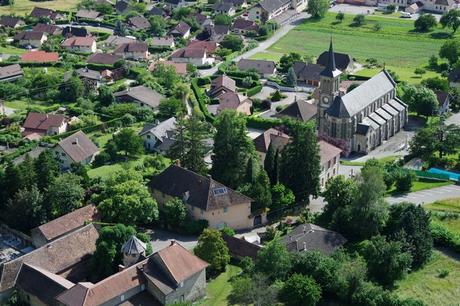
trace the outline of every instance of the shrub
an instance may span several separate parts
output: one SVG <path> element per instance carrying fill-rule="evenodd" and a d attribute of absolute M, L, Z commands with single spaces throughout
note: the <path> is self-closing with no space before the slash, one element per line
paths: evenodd
<path fill-rule="evenodd" d="M 395 181 L 396 189 L 399 192 L 409 192 L 413 184 L 413 182 L 416 178 L 414 173 L 410 171 L 401 171 L 397 176 Z"/>

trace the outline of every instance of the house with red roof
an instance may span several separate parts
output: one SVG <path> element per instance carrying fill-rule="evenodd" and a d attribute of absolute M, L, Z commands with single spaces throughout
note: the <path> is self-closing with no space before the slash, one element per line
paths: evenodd
<path fill-rule="evenodd" d="M 59 54 L 56 52 L 49 52 L 38 50 L 34 50 L 36 51 L 29 51 L 21 55 L 21 62 L 26 62 L 45 63 L 49 63 L 58 62 L 59 60 Z"/>
<path fill-rule="evenodd" d="M 46 135 L 57 135 L 65 132 L 67 128 L 68 121 L 64 115 L 56 114 L 49 114 L 43 113 L 29 112 L 26 118 L 22 127 L 23 128 L 22 135 L 25 137 L 29 137 L 34 134 L 38 135 L 38 139 L 39 138 Z"/>
<path fill-rule="evenodd" d="M 178 63 L 190 63 L 196 66 L 211 65 L 213 64 L 215 59 L 213 57 L 209 57 L 206 48 L 190 48 L 186 47 L 178 50 L 174 52 L 171 56 L 172 61 Z"/>

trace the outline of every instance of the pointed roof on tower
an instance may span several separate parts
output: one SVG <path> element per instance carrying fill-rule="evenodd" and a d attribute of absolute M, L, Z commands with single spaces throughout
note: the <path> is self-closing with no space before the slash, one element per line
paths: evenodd
<path fill-rule="evenodd" d="M 146 245 L 146 244 L 139 239 L 134 235 L 132 235 L 130 239 L 122 246 L 122 251 L 124 254 L 133 255 L 141 254 L 146 251 L 147 246 Z"/>
<path fill-rule="evenodd" d="M 329 49 L 328 54 L 328 60 L 327 64 L 325 68 L 320 74 L 321 76 L 330 77 L 332 78 L 337 76 L 341 74 L 341 71 L 336 68 L 335 55 L 334 56 L 332 37 L 331 37 Z"/>

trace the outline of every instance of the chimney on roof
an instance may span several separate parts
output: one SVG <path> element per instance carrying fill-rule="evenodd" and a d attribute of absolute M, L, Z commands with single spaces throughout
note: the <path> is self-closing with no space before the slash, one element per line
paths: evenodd
<path fill-rule="evenodd" d="M 78 145 L 78 138 L 75 138 L 72 144 L 77 145 Z"/>
<path fill-rule="evenodd" d="M 171 240 L 170 245 L 171 246 L 175 245 L 176 243 L 176 241 L 175 240 Z"/>
<path fill-rule="evenodd" d="M 176 159 L 175 161 L 175 165 L 178 167 L 181 167 L 181 164 L 180 159 Z"/>
<path fill-rule="evenodd" d="M 303 247 L 304 251 L 307 251 L 307 243 L 305 242 L 303 242 Z"/>

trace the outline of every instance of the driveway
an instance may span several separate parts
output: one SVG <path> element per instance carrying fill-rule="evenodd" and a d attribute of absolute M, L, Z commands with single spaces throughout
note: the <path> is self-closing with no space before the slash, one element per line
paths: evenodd
<path fill-rule="evenodd" d="M 365 15 L 374 13 L 376 9 L 376 7 L 362 6 L 346 4 L 338 4 L 329 9 L 329 12 L 336 13 L 341 12 L 347 14 L 351 14 L 355 15 L 359 14 L 363 14 Z"/>
<path fill-rule="evenodd" d="M 445 121 L 446 124 L 453 124 L 460 125 L 460 112 L 455 114 L 454 114 L 447 118 Z"/>
<path fill-rule="evenodd" d="M 151 243 L 154 253 L 170 245 L 173 240 L 179 243 L 187 249 L 192 250 L 197 244 L 197 236 L 187 236 L 178 234 L 163 230 L 159 230 L 155 229 L 149 234 L 151 238 Z"/>

